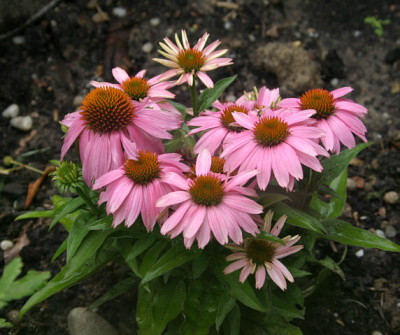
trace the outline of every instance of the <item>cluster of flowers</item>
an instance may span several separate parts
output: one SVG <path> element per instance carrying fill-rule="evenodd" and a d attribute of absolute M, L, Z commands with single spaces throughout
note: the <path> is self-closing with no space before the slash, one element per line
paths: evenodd
<path fill-rule="evenodd" d="M 193 149 L 197 157 L 195 166 L 190 167 L 181 162 L 181 154 L 164 152 L 163 140 L 173 138 L 169 131 L 180 128 L 183 122 L 181 114 L 166 100 L 175 98 L 169 89 L 184 82 L 193 87 L 196 77 L 210 89 L 214 83 L 205 72 L 231 64 L 231 58 L 221 58 L 228 50 L 216 50 L 221 41 L 216 41 L 205 47 L 209 35 L 205 33 L 194 47 L 190 47 L 186 33 L 182 30 L 182 41 L 175 35 L 176 44 L 167 38 L 160 44 L 163 50 L 159 51 L 166 59 L 153 59 L 172 69 L 150 79 L 145 79 L 145 69 L 131 78 L 122 68 L 113 68 L 113 75 L 118 84 L 103 82 L 90 82 L 95 88 L 85 97 L 79 110 L 66 116 L 62 123 L 68 128 L 61 154 L 61 159 L 78 138 L 83 178 L 90 187 L 100 191 L 99 204 L 106 202 L 106 212 L 113 215 L 113 227 L 123 223 L 129 228 L 140 216 L 148 231 L 152 231 L 158 221 L 161 233 L 172 238 L 182 234 L 185 246 L 190 249 L 195 239 L 199 248 L 204 248 L 212 238 L 236 251 L 226 259 L 234 262 L 225 269 L 226 274 L 241 268 L 240 281 L 245 281 L 249 274 L 255 273 L 257 289 L 263 286 L 267 272 L 273 281 L 282 289 L 286 289 L 286 279 L 293 282 L 293 277 L 279 259 L 300 250 L 303 246 L 294 246 L 300 236 L 283 238 L 284 245 L 257 238 L 261 230 L 278 237 L 286 219 L 283 215 L 271 229 L 272 213 L 268 212 L 264 221 L 260 216 L 264 208 L 254 200 L 259 192 L 264 191 L 272 180 L 289 191 L 293 190 L 295 181 L 303 178 L 303 165 L 319 172 L 323 169 L 317 156 L 329 156 L 329 152 L 339 153 L 341 143 L 350 148 L 355 146 L 354 134 L 365 141 L 366 129 L 360 119 L 367 111 L 364 107 L 341 97 L 353 89 L 346 87 L 331 92 L 321 89 L 310 90 L 299 99 L 280 99 L 279 89 L 270 90 L 264 87 L 252 94 L 245 94 L 234 102 L 214 102 L 214 110 L 206 110 L 185 123 L 194 128 L 187 135 L 197 137 L 202 134 Z M 243 239 L 242 229 L 251 237 Z M 179 79 L 173 82 L 168 80 L 178 75 Z"/>

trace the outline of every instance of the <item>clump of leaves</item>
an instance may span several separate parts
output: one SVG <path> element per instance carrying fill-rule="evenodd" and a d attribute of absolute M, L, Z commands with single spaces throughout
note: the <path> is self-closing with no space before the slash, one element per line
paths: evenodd
<path fill-rule="evenodd" d="M 10 263 L 5 266 L 2 276 L 0 279 L 0 309 L 6 306 L 10 301 L 19 299 L 32 294 L 40 289 L 45 285 L 51 274 L 48 271 L 42 272 L 31 270 L 23 277 L 17 280 L 15 279 L 20 275 L 23 264 L 21 258 L 19 257 L 12 260 Z M 8 327 L 9 329 L 13 325 L 4 319 L 0 317 L 0 328 Z"/>
<path fill-rule="evenodd" d="M 382 36 L 383 34 L 383 26 L 386 25 L 390 24 L 392 22 L 388 19 L 384 20 L 378 19 L 376 17 L 372 16 L 369 16 L 364 18 L 364 23 L 370 24 L 373 29 L 374 27 L 374 31 L 377 36 Z"/>

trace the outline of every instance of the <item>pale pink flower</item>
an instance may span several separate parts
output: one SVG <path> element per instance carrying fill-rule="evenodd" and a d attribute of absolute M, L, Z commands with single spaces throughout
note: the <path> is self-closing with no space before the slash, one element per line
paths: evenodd
<path fill-rule="evenodd" d="M 359 137 L 362 141 L 367 142 L 365 135 L 367 130 L 360 118 L 363 118 L 368 111 L 365 107 L 350 100 L 340 98 L 354 90 L 350 87 L 343 87 L 330 92 L 322 89 L 316 89 L 310 90 L 303 94 L 301 98 L 293 98 L 283 99 L 279 104 L 280 107 L 289 108 L 299 111 L 304 110 L 314 110 L 312 117 L 316 119 L 316 126 L 325 131 L 325 136 L 322 137 L 321 140 L 326 150 L 340 154 L 340 143 L 350 149 L 355 147 L 356 143 L 353 134 Z"/>
<path fill-rule="evenodd" d="M 186 165 L 180 162 L 181 155 L 173 153 L 157 155 L 151 151 L 138 151 L 130 152 L 123 165 L 118 168 L 107 173 L 97 179 L 92 188 L 101 190 L 105 187 L 106 189 L 101 192 L 99 199 L 99 204 L 106 202 L 106 208 L 107 214 L 113 214 L 113 228 L 124 222 L 126 227 L 130 227 L 137 219 L 140 214 L 147 231 L 152 231 L 158 217 L 165 208 L 156 207 L 156 202 L 160 197 L 175 190 L 171 185 L 165 182 L 164 179 L 167 173 L 173 172 L 182 177 L 182 172 L 188 169 Z"/>
<path fill-rule="evenodd" d="M 160 81 L 160 75 L 154 77 L 148 80 L 145 79 L 146 70 L 142 70 L 132 77 L 131 78 L 124 69 L 117 67 L 112 69 L 112 72 L 115 79 L 119 84 L 114 84 L 106 82 L 101 82 L 91 81 L 90 84 L 95 87 L 113 87 L 122 90 L 130 96 L 132 100 L 147 102 L 150 100 L 155 102 L 165 99 L 170 99 L 175 97 L 175 95 L 167 90 L 175 85 L 173 84 L 175 83 L 166 81 L 164 82 Z"/>
<path fill-rule="evenodd" d="M 111 87 L 100 87 L 94 89 L 85 97 L 79 110 L 65 116 L 62 124 L 69 127 L 61 151 L 61 160 L 73 143 L 79 138 L 80 157 L 82 163 L 83 177 L 86 183 L 91 187 L 93 180 L 108 172 L 121 166 L 125 159 L 124 152 L 128 150 L 132 140 L 136 145 L 138 149 L 153 151 L 159 153 L 165 152 L 161 139 L 171 139 L 172 135 L 166 132 L 179 128 L 182 120 L 168 111 L 156 110 L 145 108 L 144 104 L 132 100 L 124 91 Z"/>
<path fill-rule="evenodd" d="M 263 208 L 253 200 L 249 199 L 245 195 L 252 196 L 256 195 L 255 191 L 243 186 L 249 179 L 256 175 L 257 171 L 248 171 L 229 178 L 224 175 L 211 172 L 211 155 L 207 150 L 203 150 L 196 159 L 196 175 L 195 179 L 183 178 L 175 173 L 168 173 L 164 180 L 180 190 L 172 192 L 160 198 L 157 202 L 157 207 L 176 206 L 174 212 L 161 227 L 161 233 L 174 238 L 182 232 L 186 248 L 190 248 L 196 238 L 199 248 L 203 248 L 210 240 L 212 234 L 220 244 L 227 244 L 230 237 L 235 243 L 242 243 L 242 229 L 254 236 L 259 230 L 252 216 L 261 213 Z"/>
<path fill-rule="evenodd" d="M 182 44 L 177 34 L 175 34 L 176 45 L 168 37 L 164 38 L 164 43 L 160 42 L 161 50 L 158 52 L 168 59 L 153 58 L 153 60 L 173 69 L 168 71 L 161 75 L 161 80 L 166 80 L 180 74 L 180 76 L 176 83 L 178 85 L 187 82 L 189 86 L 193 86 L 194 78 L 197 77 L 208 87 L 213 87 L 213 81 L 205 72 L 213 70 L 223 66 L 232 65 L 232 58 L 219 58 L 228 51 L 227 49 L 215 51 L 221 42 L 218 40 L 205 47 L 209 34 L 205 33 L 199 40 L 195 46 L 191 49 L 187 36 L 186 31 L 182 29 L 181 33 L 182 39 Z"/>
<path fill-rule="evenodd" d="M 266 240 L 261 238 L 247 238 L 242 245 L 227 246 L 236 251 L 238 251 L 226 257 L 226 261 L 235 261 L 224 269 L 224 273 L 228 274 L 242 268 L 238 281 L 243 282 L 247 279 L 250 274 L 255 274 L 256 288 L 259 289 L 263 287 L 266 277 L 266 272 L 281 290 L 286 290 L 287 286 L 286 279 L 293 283 L 294 279 L 290 272 L 280 260 L 282 258 L 297 252 L 303 248 L 303 245 L 293 246 L 301 237 L 297 235 L 293 237 L 287 236 L 282 239 L 284 246 L 280 243 Z M 276 236 L 278 236 L 287 218 L 286 214 L 280 217 L 273 228 L 271 230 L 271 224 L 273 215 L 272 211 L 268 211 L 265 218 L 265 223 L 262 230 Z"/>
<path fill-rule="evenodd" d="M 228 102 L 222 103 L 218 101 L 212 104 L 218 110 L 215 111 L 206 110 L 196 117 L 187 122 L 187 126 L 196 126 L 197 128 L 191 130 L 187 135 L 187 137 L 199 132 L 205 132 L 195 145 L 194 152 L 198 153 L 205 149 L 209 150 L 212 155 L 219 149 L 224 141 L 230 136 L 231 136 L 245 129 L 234 124 L 235 120 L 232 115 L 233 112 L 237 112 L 247 114 L 253 109 L 255 102 L 253 101 L 244 101 L 245 95 L 235 102 Z"/>
<path fill-rule="evenodd" d="M 309 117 L 314 113 L 309 110 L 294 113 L 288 110 L 265 110 L 259 118 L 256 112 L 251 112 L 247 115 L 243 113 L 232 113 L 237 124 L 246 129 L 225 141 L 221 157 L 226 159 L 226 167 L 229 172 L 239 168 L 239 172 L 254 169 L 258 169 L 257 184 L 261 190 L 265 190 L 270 180 L 273 175 L 280 186 L 292 191 L 295 181 L 303 178 L 302 164 L 318 172 L 322 172 L 322 166 L 317 157 L 319 155 L 329 156 L 327 152 L 315 142 L 325 133 L 318 128 L 313 126 L 314 120 Z"/>
<path fill-rule="evenodd" d="M 255 101 L 254 108 L 260 111 L 267 109 L 273 109 L 277 107 L 277 104 L 280 100 L 279 88 L 277 88 L 270 90 L 265 86 L 264 86 L 259 90 L 256 89 L 258 88 L 254 88 L 253 92 L 247 92 L 239 99 L 250 100 Z"/>

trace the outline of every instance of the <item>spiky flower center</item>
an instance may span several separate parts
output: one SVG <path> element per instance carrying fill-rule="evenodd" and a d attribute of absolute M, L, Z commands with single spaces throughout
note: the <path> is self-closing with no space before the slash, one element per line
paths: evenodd
<path fill-rule="evenodd" d="M 244 129 L 243 127 L 230 125 L 231 123 L 236 122 L 232 114 L 234 112 L 238 112 L 246 114 L 248 114 L 249 110 L 245 107 L 240 105 L 234 104 L 224 108 L 220 116 L 220 119 L 222 124 L 228 131 L 235 132 L 240 132 Z"/>
<path fill-rule="evenodd" d="M 86 127 L 97 133 L 109 133 L 123 129 L 128 125 L 129 125 L 134 115 L 134 109 L 130 97 L 121 90 L 111 87 L 100 87 L 91 91 L 83 100 L 80 114 L 81 114 Z"/>
<path fill-rule="evenodd" d="M 209 206 L 214 206 L 218 205 L 221 201 L 223 197 L 224 193 L 223 185 L 220 179 L 215 176 L 211 174 L 208 174 L 195 177 L 190 187 L 189 192 L 194 202 L 200 205 Z"/>
<path fill-rule="evenodd" d="M 202 66 L 204 65 L 205 61 L 205 56 L 204 56 L 202 51 L 196 49 L 190 48 L 191 49 L 187 49 L 181 50 L 177 56 L 178 63 L 180 66 L 185 72 L 186 73 L 190 73 L 199 71 Z"/>
<path fill-rule="evenodd" d="M 262 265 L 266 263 L 266 262 L 271 263 L 273 260 L 275 255 L 276 245 L 268 241 L 264 240 L 259 240 L 250 238 L 245 240 L 245 246 L 247 257 L 252 260 L 253 263 L 257 265 Z"/>
<path fill-rule="evenodd" d="M 122 84 L 121 85 L 123 89 L 131 98 L 132 99 L 138 101 L 146 97 L 150 87 L 149 83 L 144 78 L 136 77 L 132 77 L 122 82 Z"/>
<path fill-rule="evenodd" d="M 301 103 L 301 109 L 304 110 L 309 109 L 313 109 L 317 112 L 312 117 L 318 120 L 322 119 L 326 119 L 335 112 L 334 97 L 329 91 L 322 89 L 311 89 L 303 94 L 300 99 Z"/>
<path fill-rule="evenodd" d="M 138 151 L 138 156 L 136 160 L 129 159 L 125 162 L 124 166 L 125 174 L 137 184 L 144 185 L 151 183 L 152 181 L 160 176 L 161 169 L 160 168 L 157 154 L 149 151 Z"/>
<path fill-rule="evenodd" d="M 277 116 L 263 116 L 260 120 L 256 122 L 253 131 L 255 139 L 259 144 L 265 147 L 267 146 L 271 147 L 277 145 L 285 140 L 289 133 L 288 124 Z"/>

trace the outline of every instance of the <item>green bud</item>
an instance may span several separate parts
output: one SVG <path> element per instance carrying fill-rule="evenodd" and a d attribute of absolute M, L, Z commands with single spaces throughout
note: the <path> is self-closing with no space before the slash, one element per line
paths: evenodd
<path fill-rule="evenodd" d="M 57 164 L 58 166 L 57 170 L 53 174 L 53 180 L 56 186 L 62 193 L 71 192 L 75 192 L 76 188 L 80 186 L 83 182 L 83 180 L 80 168 L 72 162 L 63 161 L 63 162 Z"/>
<path fill-rule="evenodd" d="M 3 163 L 5 166 L 9 166 L 13 165 L 14 161 L 12 157 L 10 156 L 5 156 L 3 159 Z"/>

